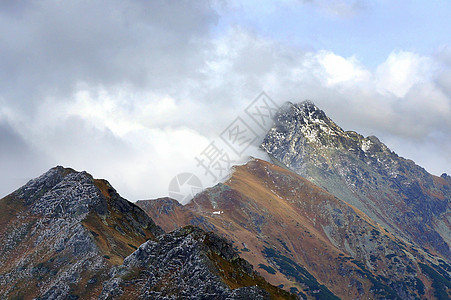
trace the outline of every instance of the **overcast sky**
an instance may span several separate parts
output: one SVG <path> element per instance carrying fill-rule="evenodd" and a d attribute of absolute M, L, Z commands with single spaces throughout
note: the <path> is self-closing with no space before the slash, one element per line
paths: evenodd
<path fill-rule="evenodd" d="M 189 171 L 200 178 L 204 187 L 214 185 L 214 181 L 203 174 L 195 159 L 212 142 L 218 141 L 223 130 L 239 116 L 246 122 L 245 108 L 263 91 L 279 105 L 286 101 L 298 102 L 311 99 L 345 130 L 354 130 L 364 135 L 375 135 L 401 156 L 412 159 L 435 175 L 451 171 L 451 1 L 326 0 L 234 1 L 146 1 L 142 0 L 66 1 L 28 1 L 0 0 L 0 198 L 54 166 L 61 165 L 91 172 L 96 178 L 107 178 L 122 195 L 132 201 L 168 195 L 169 181 L 178 174 Z M 250 155 L 265 156 L 252 146 L 240 158 Z M 263 132 L 253 128 L 262 139 Z"/>

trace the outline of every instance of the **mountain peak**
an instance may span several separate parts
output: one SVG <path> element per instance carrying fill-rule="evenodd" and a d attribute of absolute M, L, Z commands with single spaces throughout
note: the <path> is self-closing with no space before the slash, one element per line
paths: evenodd
<path fill-rule="evenodd" d="M 287 113 L 302 119 L 307 123 L 323 121 L 329 120 L 325 113 L 310 100 L 305 100 L 301 102 L 293 104 L 292 102 L 286 102 L 279 111 L 282 113 Z"/>
<path fill-rule="evenodd" d="M 61 166 L 62 165 L 58 165 L 54 167 L 49 170 L 49 171 L 54 170 L 59 172 L 63 174 L 76 173 L 78 173 L 79 172 L 73 169 L 73 168 Z"/>
<path fill-rule="evenodd" d="M 340 149 L 362 156 L 374 157 L 377 153 L 382 152 L 390 156 L 397 156 L 392 151 L 375 136 L 365 137 L 354 131 L 345 131 L 326 115 L 326 113 L 309 100 L 295 104 L 289 102 L 285 103 L 275 115 L 273 128 L 271 128 L 261 146 L 264 149 L 271 155 L 275 152 L 282 152 L 286 153 L 308 148 L 310 152 L 319 151 L 323 151 L 326 149 Z M 282 146 L 286 141 L 290 141 L 292 150 L 288 151 Z"/>
<path fill-rule="evenodd" d="M 276 115 L 274 124 L 265 137 L 261 147 L 269 154 L 276 164 L 282 165 L 311 181 L 364 212 L 379 223 L 403 237 L 415 241 L 422 247 L 428 247 L 447 257 L 451 257 L 449 237 L 449 230 L 436 224 L 447 221 L 445 216 L 450 212 L 448 206 L 450 195 L 449 189 L 434 177 L 412 161 L 398 156 L 393 152 L 375 136 L 365 137 L 353 131 L 344 131 L 311 102 L 303 102 L 298 104 L 288 104 L 282 107 Z"/>
<path fill-rule="evenodd" d="M 308 100 L 305 100 L 296 104 L 293 105 L 296 106 L 296 107 L 305 111 L 311 111 L 309 112 L 316 111 L 320 111 L 320 109 L 315 105 L 313 101 L 306 99 Z"/>
<path fill-rule="evenodd" d="M 264 149 L 271 155 L 278 153 L 289 153 L 294 151 L 320 149 L 341 147 L 341 144 L 348 139 L 344 130 L 336 124 L 320 109 L 311 100 L 307 100 L 297 104 L 286 102 L 275 115 L 274 120 L 274 126 L 270 129 L 261 146 Z M 282 163 L 288 163 L 288 168 L 291 163 L 287 161 Z M 302 156 L 302 152 L 297 153 Z M 290 149 L 286 148 L 289 145 Z"/>
<path fill-rule="evenodd" d="M 99 279 L 106 275 L 111 265 L 118 265 L 142 243 L 164 233 L 140 208 L 120 197 L 106 180 L 97 180 L 86 172 L 78 172 L 72 169 L 58 166 L 51 169 L 39 177 L 30 181 L 21 188 L 4 198 L 0 199 L 0 267 L 0 294 L 8 298 L 34 298 L 39 295 L 46 299 L 69 298 L 74 283 L 91 281 L 91 288 L 85 289 L 83 298 L 92 299 L 92 294 L 101 289 L 102 283 Z"/>
<path fill-rule="evenodd" d="M 36 214 L 41 214 L 50 217 L 60 217 L 74 215 L 80 216 L 87 213 L 95 207 L 101 206 L 102 190 L 99 185 L 100 180 L 95 180 L 90 174 L 84 171 L 78 172 L 71 168 L 67 168 L 60 166 L 56 166 L 37 178 L 31 180 L 25 185 L 12 194 L 20 200 L 26 205 L 30 207 L 32 212 Z"/>

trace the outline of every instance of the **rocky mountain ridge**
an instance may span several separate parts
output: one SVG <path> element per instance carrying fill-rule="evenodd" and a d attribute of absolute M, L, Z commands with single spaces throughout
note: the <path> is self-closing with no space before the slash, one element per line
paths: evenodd
<path fill-rule="evenodd" d="M 61 167 L 56 167 L 36 179 L 32 180 L 17 191 L 0 200 L 0 298 L 5 299 L 122 299 L 138 298 L 153 299 L 160 297 L 179 300 L 183 295 L 192 294 L 189 298 L 242 299 L 248 297 L 259 299 L 292 299 L 291 295 L 269 284 L 252 271 L 249 264 L 239 259 L 227 242 L 211 234 L 207 234 L 200 229 L 186 228 L 167 235 L 136 205 L 122 198 L 106 180 L 97 180 L 87 173 Z M 225 272 L 223 266 L 234 265 Z M 198 272 L 198 277 L 190 276 Z M 181 261 L 177 256 L 184 256 Z M 149 280 L 144 282 L 142 276 Z"/>
<path fill-rule="evenodd" d="M 125 259 L 123 264 L 113 269 L 111 279 L 105 283 L 100 299 L 110 299 L 119 295 L 125 299 L 131 299 L 137 296 L 147 299 L 284 299 L 295 299 L 296 297 L 269 284 L 259 275 L 255 272 L 250 264 L 239 257 L 237 253 L 228 242 L 212 233 L 208 233 L 196 227 L 188 226 L 160 236 L 154 241 L 149 241 L 140 246 L 135 252 Z"/>

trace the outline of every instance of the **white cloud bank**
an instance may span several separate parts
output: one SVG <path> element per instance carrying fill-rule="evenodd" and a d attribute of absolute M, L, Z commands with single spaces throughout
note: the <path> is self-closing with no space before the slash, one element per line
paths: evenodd
<path fill-rule="evenodd" d="M 378 66 L 376 72 L 376 80 L 377 86 L 381 92 L 388 92 L 402 99 L 412 87 L 418 84 L 424 84 L 431 80 L 434 74 L 436 73 L 434 69 L 436 68 L 435 63 L 431 58 L 426 57 L 422 57 L 414 53 L 401 51 L 393 52 L 388 56 L 387 60 Z"/>

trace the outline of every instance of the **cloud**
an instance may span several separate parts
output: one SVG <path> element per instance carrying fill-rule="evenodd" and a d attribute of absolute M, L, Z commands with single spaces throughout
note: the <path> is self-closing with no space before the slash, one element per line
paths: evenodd
<path fill-rule="evenodd" d="M 451 95 L 451 46 L 446 47 L 442 47 L 434 56 L 434 60 L 437 61 L 440 66 L 439 71 L 438 69 L 437 74 L 435 77 L 435 82 L 440 89 L 441 89 L 443 93 L 447 95 Z"/>
<path fill-rule="evenodd" d="M 201 76 L 198 72 L 205 60 L 204 52 L 209 46 L 208 39 L 211 29 L 218 17 L 208 1 L 198 1 L 194 3 L 183 1 L 173 4 L 163 1 L 97 1 L 93 3 L 82 1 L 67 1 L 63 2 L 48 0 L 37 2 L 27 2 L 23 5 L 6 5 L 15 13 L 0 12 L 0 39 L 2 58 L 0 62 L 0 82 L 3 87 L 2 96 L 14 99 L 19 106 L 29 106 L 40 102 L 42 97 L 52 94 L 61 98 L 73 91 L 81 84 L 92 86 L 107 86 L 125 84 L 138 88 L 150 88 L 167 92 L 182 81 Z M 22 92 L 17 90 L 16 86 L 23 86 Z"/>
<path fill-rule="evenodd" d="M 0 174 L 0 198 L 14 191 L 17 187 L 22 185 L 34 177 L 39 176 L 43 169 L 47 168 L 50 159 L 43 153 L 39 151 L 31 144 L 24 140 L 22 136 L 7 122 L 0 119 L 0 159 L 1 163 Z"/>
<path fill-rule="evenodd" d="M 364 81 L 368 82 L 371 78 L 371 74 L 361 66 L 360 66 L 358 62 L 354 57 L 348 58 L 348 59 L 335 54 L 329 51 L 320 51 L 317 55 L 318 61 L 325 72 L 324 77 L 326 80 L 328 86 L 332 86 L 338 84 L 343 84 L 349 82 L 354 85 L 360 82 Z"/>
<path fill-rule="evenodd" d="M 415 85 L 419 83 L 430 81 L 432 76 L 435 72 L 434 67 L 434 62 L 432 59 L 425 57 L 421 57 L 414 53 L 401 51 L 397 51 L 391 53 L 385 62 L 379 65 L 376 71 L 376 77 L 377 85 L 382 92 L 390 92 L 400 98 L 404 97 L 409 90 Z"/>

